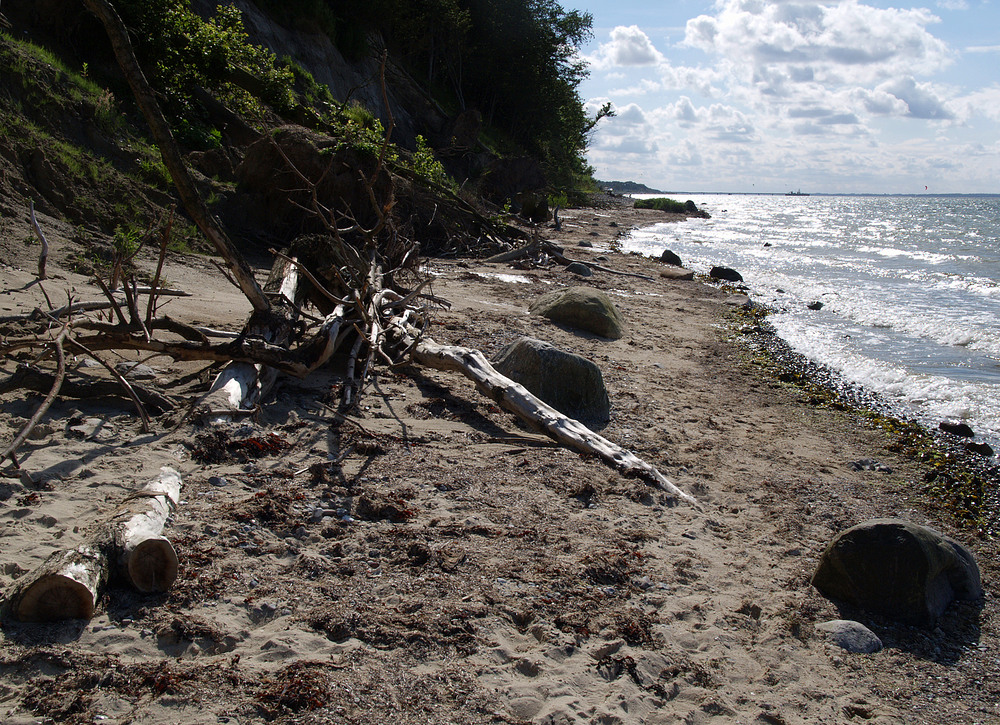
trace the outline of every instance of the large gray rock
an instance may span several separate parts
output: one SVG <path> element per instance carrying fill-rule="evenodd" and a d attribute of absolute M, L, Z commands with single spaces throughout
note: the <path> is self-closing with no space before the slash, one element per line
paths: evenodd
<path fill-rule="evenodd" d="M 546 294 L 540 297 L 529 306 L 529 312 L 580 330 L 588 331 L 609 339 L 618 339 L 623 336 L 624 320 L 611 299 L 601 291 L 586 286 L 574 286 Z"/>
<path fill-rule="evenodd" d="M 504 349 L 493 363 L 498 371 L 522 385 L 539 398 L 566 415 L 584 421 L 608 421 L 610 414 L 610 402 L 599 367 L 591 361 L 581 356 L 561 350 L 546 342 L 526 337 L 522 337 Z"/>
<path fill-rule="evenodd" d="M 824 552 L 812 580 L 813 585 L 825 596 L 913 625 L 931 625 L 953 600 L 976 600 L 983 596 L 980 573 L 971 552 L 961 544 L 929 528 L 898 519 L 876 519 L 855 526 L 837 535 Z"/>

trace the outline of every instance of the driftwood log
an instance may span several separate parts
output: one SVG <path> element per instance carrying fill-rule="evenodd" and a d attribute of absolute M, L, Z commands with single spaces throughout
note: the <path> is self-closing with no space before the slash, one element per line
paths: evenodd
<path fill-rule="evenodd" d="M 85 545 L 73 549 L 56 551 L 48 557 L 44 563 L 18 581 L 8 596 L 8 612 L 21 622 L 43 622 L 67 619 L 89 619 L 93 616 L 96 603 L 107 581 L 109 571 L 105 554 L 99 547 Z"/>
<path fill-rule="evenodd" d="M 175 580 L 178 572 L 178 559 L 172 545 L 161 533 L 167 519 L 179 500 L 181 477 L 175 470 L 164 467 L 159 476 L 126 498 L 109 520 L 102 524 L 91 542 L 72 549 L 55 551 L 38 567 L 17 581 L 6 597 L 6 613 L 23 622 L 40 622 L 70 619 L 88 619 L 93 616 L 96 604 L 109 579 L 121 576 L 136 588 L 145 593 L 167 591 Z"/>
<path fill-rule="evenodd" d="M 107 524 L 107 541 L 112 562 L 118 574 L 140 591 L 145 593 L 164 592 L 170 589 L 178 574 L 178 558 L 173 546 L 161 533 L 180 498 L 181 476 L 174 470 L 164 466 L 159 477 L 149 482 L 141 489 L 128 496 L 112 516 Z"/>

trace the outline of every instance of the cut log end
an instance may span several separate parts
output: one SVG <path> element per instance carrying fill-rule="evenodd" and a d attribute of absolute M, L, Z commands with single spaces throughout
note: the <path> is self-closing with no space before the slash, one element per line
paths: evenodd
<path fill-rule="evenodd" d="M 66 576 L 55 574 L 41 579 L 32 584 L 22 595 L 16 609 L 17 619 L 23 622 L 46 622 L 73 619 L 89 619 L 93 617 L 95 608 L 94 592 L 84 584 Z"/>
<path fill-rule="evenodd" d="M 159 593 L 168 591 L 176 579 L 179 567 L 177 554 L 173 546 L 165 537 L 145 539 L 129 553 L 127 564 L 128 577 L 135 588 L 144 593 Z"/>

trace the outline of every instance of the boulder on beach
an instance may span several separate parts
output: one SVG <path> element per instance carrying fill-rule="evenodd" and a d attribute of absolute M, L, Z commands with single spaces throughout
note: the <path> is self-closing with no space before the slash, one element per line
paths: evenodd
<path fill-rule="evenodd" d="M 961 544 L 929 528 L 899 519 L 876 519 L 855 526 L 837 535 L 824 552 L 811 582 L 824 596 L 912 625 L 925 626 L 933 624 L 953 600 L 975 601 L 983 596 L 979 569 L 970 551 Z"/>
<path fill-rule="evenodd" d="M 566 415 L 584 421 L 608 421 L 610 414 L 610 402 L 600 369 L 594 362 L 576 354 L 564 351 L 546 342 L 528 337 L 523 337 L 504 349 L 497 357 L 493 363 L 498 371 L 522 385 L 542 400 Z"/>
<path fill-rule="evenodd" d="M 732 282 L 743 282 L 743 277 L 739 272 L 731 268 L 723 266 L 713 266 L 710 271 L 709 276 L 714 279 L 719 279 Z"/>
<path fill-rule="evenodd" d="M 609 339 L 619 339 L 623 336 L 624 321 L 619 311 L 609 297 L 601 291 L 586 286 L 575 286 L 545 294 L 534 301 L 529 307 L 530 314 L 543 316 L 553 321 L 577 329 L 590 332 Z"/>

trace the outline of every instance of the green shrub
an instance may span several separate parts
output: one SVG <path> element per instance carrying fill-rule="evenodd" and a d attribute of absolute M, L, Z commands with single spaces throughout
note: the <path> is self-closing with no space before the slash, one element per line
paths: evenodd
<path fill-rule="evenodd" d="M 689 210 L 686 204 L 672 199 L 662 198 L 642 199 L 637 199 L 634 203 L 634 208 L 641 209 L 652 209 L 672 213 L 684 213 Z M 693 205 L 693 201 L 688 203 Z"/>
<path fill-rule="evenodd" d="M 437 185 L 455 190 L 457 186 L 454 180 L 449 176 L 440 162 L 435 156 L 432 150 L 421 135 L 416 135 L 417 148 L 411 158 L 409 165 L 412 170 Z"/>

